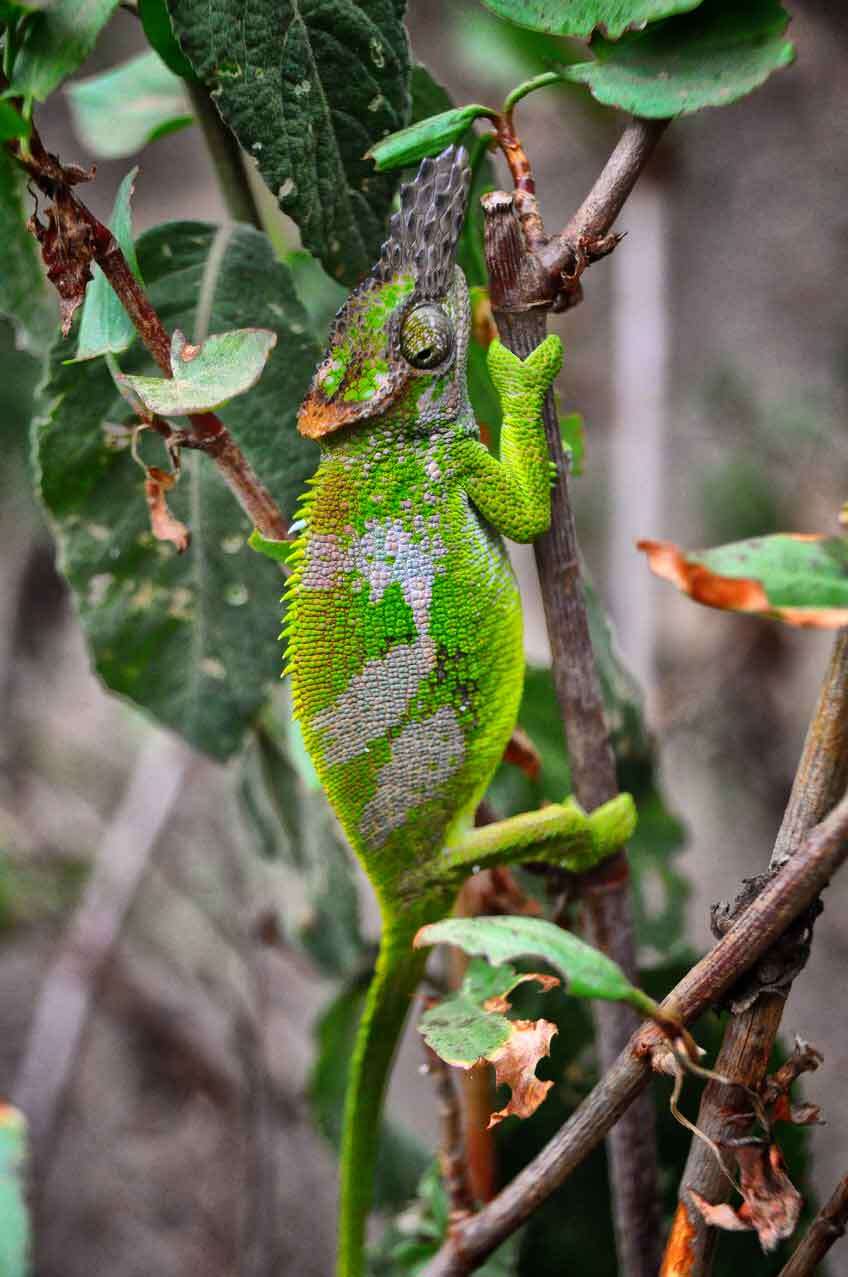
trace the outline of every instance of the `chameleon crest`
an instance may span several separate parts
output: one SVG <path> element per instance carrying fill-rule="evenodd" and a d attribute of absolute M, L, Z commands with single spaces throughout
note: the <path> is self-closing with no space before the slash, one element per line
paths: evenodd
<path fill-rule="evenodd" d="M 315 440 L 402 404 L 406 416 L 425 422 L 437 413 L 448 416 L 458 413 L 463 386 L 456 372 L 464 368 L 469 326 L 467 294 L 464 277 L 455 265 L 456 249 L 464 217 L 470 179 L 466 153 L 460 148 L 423 162 L 416 180 L 401 187 L 399 208 L 390 221 L 389 236 L 372 271 L 339 311 L 332 329 L 327 354 L 317 370 L 299 417 L 299 430 Z"/>

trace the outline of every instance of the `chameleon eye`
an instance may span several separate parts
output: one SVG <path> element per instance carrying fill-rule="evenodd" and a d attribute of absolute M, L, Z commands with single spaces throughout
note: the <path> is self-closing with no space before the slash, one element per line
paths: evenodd
<path fill-rule="evenodd" d="M 400 345 L 403 356 L 414 368 L 429 369 L 440 366 L 451 353 L 453 346 L 453 331 L 451 323 L 444 311 L 435 305 L 428 304 L 417 307 L 410 312 L 403 323 L 400 336 Z"/>

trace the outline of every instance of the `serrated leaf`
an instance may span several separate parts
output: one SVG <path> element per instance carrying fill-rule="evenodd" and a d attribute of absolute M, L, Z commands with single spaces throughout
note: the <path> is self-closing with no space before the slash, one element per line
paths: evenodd
<path fill-rule="evenodd" d="M 554 35 L 587 38 L 596 30 L 604 32 L 610 39 L 617 39 L 624 31 L 640 29 L 650 22 L 696 8 L 703 0 L 482 0 L 485 6 L 500 17 L 519 26 Z"/>
<path fill-rule="evenodd" d="M 490 109 L 477 103 L 461 107 L 453 108 L 417 122 L 398 132 L 389 135 L 371 147 L 368 154 L 380 172 L 411 165 L 427 156 L 435 156 L 448 146 L 462 138 L 474 120 L 491 114 Z"/>
<path fill-rule="evenodd" d="M 149 411 L 164 417 L 180 416 L 214 410 L 252 388 L 262 374 L 271 351 L 276 344 L 277 334 L 267 329 L 246 328 L 210 336 L 197 347 L 188 343 L 179 329 L 175 330 L 171 350 L 172 378 L 123 375 L 118 380 L 130 387 Z"/>
<path fill-rule="evenodd" d="M 562 974 L 567 983 L 567 992 L 572 996 L 625 1002 L 644 1012 L 649 999 L 627 980 L 620 967 L 603 953 L 558 926 L 539 918 L 498 916 L 494 917 L 452 918 L 422 927 L 415 937 L 415 947 L 444 943 L 454 944 L 470 954 L 482 955 L 495 965 L 523 957 L 542 958 Z"/>
<path fill-rule="evenodd" d="M 184 456 L 182 477 L 169 497 L 173 512 L 192 531 L 192 547 L 181 557 L 151 537 L 143 495 L 143 474 L 130 455 L 125 427 L 134 421 L 103 360 L 65 368 L 62 361 L 73 351 L 69 340 L 54 348 L 43 398 L 47 410 L 35 429 L 41 493 L 59 535 L 61 566 L 72 587 L 96 669 L 107 685 L 214 757 L 227 758 L 239 748 L 245 731 L 279 678 L 279 570 L 246 547 L 250 527 L 212 462 L 196 453 Z M 202 222 L 164 225 L 140 237 L 136 250 L 152 303 L 168 324 L 192 333 L 200 305 L 210 324 L 227 329 L 251 320 L 274 330 L 288 357 L 273 362 L 259 384 L 224 408 L 221 416 L 284 512 L 290 512 L 317 459 L 317 448 L 296 433 L 295 415 L 320 353 L 285 266 L 276 261 L 267 237 L 245 226 L 218 229 Z M 153 365 L 138 344 L 124 357 L 130 373 L 146 373 Z"/>
<path fill-rule="evenodd" d="M 701 604 L 719 609 L 764 615 L 802 628 L 835 629 L 848 624 L 848 537 L 800 534 L 775 534 L 701 551 L 684 552 L 671 542 L 641 540 L 637 547 L 647 553 L 650 569 Z"/>
<path fill-rule="evenodd" d="M 364 154 L 373 143 L 405 126 L 409 118 L 409 53 L 402 18 L 403 7 L 394 0 L 321 0 L 301 9 L 288 0 L 221 0 L 212 11 L 203 0 L 168 0 L 176 34 L 196 73 L 213 93 L 221 115 L 247 153 L 252 156 L 283 210 L 298 224 L 304 246 L 318 256 L 332 277 L 353 285 L 376 260 L 395 187 L 395 177 L 375 174 Z"/>
<path fill-rule="evenodd" d="M 23 174 L 5 148 L 0 145 L 0 315 L 7 316 L 14 324 L 18 347 L 34 355 L 42 355 L 55 329 L 55 312 L 48 297 L 34 238 L 26 229 L 26 219 L 22 199 L 24 188 Z"/>
<path fill-rule="evenodd" d="M 93 49 L 101 30 L 111 17 L 120 0 L 53 0 L 48 8 L 34 15 L 27 24 L 14 64 L 10 88 L 14 94 L 30 100 L 44 101 L 63 80 L 83 63 Z"/>
<path fill-rule="evenodd" d="M 138 10 L 144 32 L 151 46 L 170 70 L 181 79 L 192 81 L 196 80 L 191 64 L 182 52 L 175 37 L 171 20 L 165 0 L 139 0 Z"/>
<path fill-rule="evenodd" d="M 172 73 L 155 51 L 150 50 L 100 75 L 76 81 L 66 90 L 76 131 L 87 148 L 98 157 L 117 158 L 131 155 L 155 139 L 189 125 L 193 122 L 190 104 L 182 80 Z"/>
<path fill-rule="evenodd" d="M 26 1158 L 26 1123 L 22 1113 L 6 1104 L 0 1103 L 0 1272 L 5 1277 L 25 1277 L 29 1270 L 30 1234 L 29 1219 L 25 1200 L 24 1181 Z"/>
<path fill-rule="evenodd" d="M 597 101 L 644 117 L 666 118 L 736 101 L 761 85 L 771 73 L 792 63 L 795 48 L 783 37 L 790 17 L 777 0 L 753 0 L 741 6 L 734 0 L 706 0 L 694 13 L 672 18 L 614 42 L 597 37 L 591 42 L 595 60 L 564 68 L 561 73 L 569 81 L 587 84 Z"/>
<path fill-rule="evenodd" d="M 132 345 L 136 335 L 135 327 L 99 266 L 93 263 L 91 281 L 86 288 L 79 329 L 75 361 L 80 362 L 104 355 L 122 353 Z M 131 203 L 138 170 L 136 166 L 124 178 L 118 190 L 109 225 L 136 279 L 142 282 L 137 260 L 133 235 Z"/>

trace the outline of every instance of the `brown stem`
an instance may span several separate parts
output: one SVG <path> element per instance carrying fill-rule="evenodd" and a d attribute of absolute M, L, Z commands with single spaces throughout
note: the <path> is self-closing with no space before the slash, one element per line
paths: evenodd
<path fill-rule="evenodd" d="M 664 1039 L 658 1027 L 649 1024 L 637 1032 L 592 1092 L 538 1156 L 486 1207 L 459 1227 L 424 1271 L 423 1277 L 465 1277 L 524 1223 L 590 1153 L 647 1086 L 651 1077 L 650 1055 Z M 813 902 L 848 857 L 848 793 L 824 821 L 811 830 L 796 854 L 778 871 L 713 949 L 693 968 L 664 1000 L 663 1006 L 677 1014 L 684 1023 L 691 1023 L 729 990 L 742 974 L 778 940 L 792 921 Z"/>
<path fill-rule="evenodd" d="M 838 633 L 806 739 L 789 800 L 771 857 L 771 868 L 775 870 L 795 856 L 809 830 L 826 815 L 848 783 L 848 628 Z M 718 1233 L 708 1226 L 689 1196 L 690 1189 L 712 1204 L 727 1200 L 729 1186 L 709 1148 L 701 1140 L 693 1140 L 680 1188 L 680 1198 L 663 1262 L 662 1277 L 703 1277 L 711 1271 Z M 757 1090 L 763 1080 L 791 984 L 791 977 L 778 992 L 763 992 L 740 1013 L 731 1015 L 716 1063 L 716 1071 Z M 697 1124 L 717 1144 L 745 1133 L 734 1118 L 739 1110 L 751 1111 L 741 1091 L 735 1103 L 724 1088 L 711 1084 L 703 1090 Z"/>
<path fill-rule="evenodd" d="M 440 1132 L 440 1147 L 439 1158 L 442 1177 L 450 1204 L 452 1217 L 455 1222 L 467 1215 L 475 1208 L 465 1156 L 465 1149 L 462 1114 L 459 1098 L 449 1066 L 429 1048 L 425 1046 L 428 1072 L 433 1081 L 437 1097 Z"/>
<path fill-rule="evenodd" d="M 845 1234 L 848 1223 L 848 1174 L 839 1183 L 831 1198 L 820 1210 L 807 1233 L 787 1263 L 781 1270 L 779 1277 L 809 1277 L 817 1271 L 819 1265 L 835 1242 Z"/>
<path fill-rule="evenodd" d="M 88 276 L 88 262 L 93 260 L 100 266 L 132 321 L 143 343 L 165 376 L 172 377 L 169 335 L 139 282 L 135 278 L 114 236 L 73 193 L 72 186 L 89 176 L 72 167 L 67 168 L 45 149 L 34 125 L 27 150 L 16 140 L 7 143 L 12 154 L 27 172 L 32 182 L 61 209 L 62 238 L 71 253 L 77 244 L 81 255 L 78 263 L 69 258 L 62 263 L 62 271 L 76 270 L 81 291 Z M 227 484 L 260 533 L 271 539 L 286 539 L 288 525 L 270 493 L 261 481 L 221 420 L 211 412 L 189 416 L 193 433 L 182 442 L 206 451 L 214 460 Z"/>
<path fill-rule="evenodd" d="M 553 678 L 568 746 L 573 790 L 579 802 L 590 811 L 618 793 L 614 759 L 605 718 L 599 678 L 591 642 L 569 486 L 569 467 L 562 443 L 554 396 L 549 392 L 543 410 L 546 439 L 555 471 L 550 528 L 534 544 L 551 652 Z M 655 1277 L 660 1259 L 660 1223 L 654 1118 L 650 1096 L 646 1096 L 614 1131 L 610 1141 L 610 1172 L 619 1260 L 623 1277 Z M 548 306 L 544 303 L 545 279 L 535 254 L 527 251 L 526 238 L 511 195 L 497 192 L 483 198 L 486 221 L 486 251 L 491 280 L 491 304 L 503 343 L 523 359 L 545 338 Z M 626 857 L 622 850 L 596 871 L 583 877 L 580 886 L 587 939 L 616 960 L 632 980 L 638 979 Z M 602 1070 L 610 1067 L 636 1026 L 636 1013 L 620 1003 L 598 1003 L 593 1007 Z"/>

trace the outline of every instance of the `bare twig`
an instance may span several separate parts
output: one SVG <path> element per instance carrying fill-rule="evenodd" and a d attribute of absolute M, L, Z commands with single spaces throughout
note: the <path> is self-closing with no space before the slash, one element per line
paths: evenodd
<path fill-rule="evenodd" d="M 848 1223 L 848 1174 L 839 1183 L 831 1198 L 820 1210 L 805 1236 L 787 1263 L 781 1270 L 779 1277 L 808 1277 L 817 1272 L 819 1265 L 835 1242 L 845 1234 Z"/>
<path fill-rule="evenodd" d="M 44 146 L 34 125 L 26 148 L 15 138 L 6 145 L 28 174 L 33 184 L 55 203 L 46 228 L 41 227 L 36 214 L 30 224 L 46 249 L 45 241 L 48 236 L 62 260 L 49 271 L 65 303 L 66 323 L 82 298 L 92 260 L 100 266 L 133 323 L 144 345 L 166 377 L 171 378 L 170 336 L 130 268 L 114 236 L 73 193 L 72 187 L 91 176 L 72 166 L 65 167 Z M 287 538 L 287 523 L 270 494 L 223 423 L 214 413 L 190 415 L 192 435 L 180 437 L 183 444 L 202 450 L 212 458 L 230 489 L 261 534 L 272 539 Z"/>
<path fill-rule="evenodd" d="M 460 1226 L 424 1271 L 424 1277 L 465 1277 L 528 1219 L 600 1142 L 651 1080 L 650 1055 L 663 1039 L 660 1030 L 652 1024 L 635 1033 L 609 1071 L 539 1155 L 485 1208 Z M 789 925 L 819 894 L 848 856 L 848 793 L 825 819 L 810 832 L 797 853 L 779 870 L 706 957 L 697 964 L 664 1000 L 663 1006 L 677 1014 L 684 1023 L 690 1023 L 727 992 L 738 979 L 783 933 Z"/>
<path fill-rule="evenodd" d="M 574 794 L 584 807 L 591 810 L 618 793 L 615 765 L 591 642 L 569 486 L 569 465 L 563 448 L 554 396 L 548 393 L 543 412 L 547 445 L 556 472 L 550 528 L 534 545 L 551 651 L 553 677 L 567 741 Z M 487 264 L 489 268 L 492 307 L 502 342 L 524 358 L 545 338 L 548 312 L 563 285 L 561 257 L 544 260 L 547 250 L 535 201 L 526 187 L 512 195 L 498 191 L 484 198 Z M 610 1170 L 619 1260 L 623 1277 L 654 1277 L 660 1260 L 660 1224 L 653 1108 L 646 1096 L 614 1131 L 610 1141 Z M 585 246 L 607 232 L 662 130 L 636 121 L 617 148 L 588 200 L 563 233 L 581 257 L 580 271 L 593 258 Z M 581 880 L 585 932 L 590 942 L 612 956 L 632 979 L 636 978 L 636 948 L 628 886 L 628 865 L 623 850 Z M 601 1068 L 610 1068 L 637 1023 L 634 1011 L 618 1003 L 598 1003 L 593 1009 L 597 1029 Z M 579 270 L 570 271 L 573 286 Z"/>
<path fill-rule="evenodd" d="M 452 1225 L 468 1215 L 475 1208 L 466 1161 L 462 1114 L 457 1091 L 449 1066 L 430 1048 L 425 1046 L 427 1061 L 426 1068 L 433 1082 L 438 1102 L 438 1113 L 440 1129 L 440 1143 L 439 1158 L 442 1177 L 450 1204 Z"/>
<path fill-rule="evenodd" d="M 146 745 L 138 761 L 125 794 L 105 836 L 82 900 L 68 927 L 59 955 L 46 979 L 33 1014 L 29 1037 L 13 1088 L 14 1101 L 27 1115 L 36 1160 L 48 1150 L 64 1095 L 72 1077 L 106 963 L 120 935 L 125 920 L 151 862 L 153 853 L 185 782 L 192 758 L 191 752 L 175 738 L 156 736 Z"/>
<path fill-rule="evenodd" d="M 783 821 L 771 856 L 771 867 L 774 871 L 794 856 L 810 828 L 824 817 L 848 783 L 848 630 L 839 631 L 810 726 Z M 718 1233 L 707 1225 L 689 1195 L 690 1189 L 712 1204 L 727 1200 L 727 1182 L 706 1146 L 696 1139 L 692 1144 L 680 1188 L 680 1198 L 661 1270 L 663 1277 L 702 1277 L 711 1270 Z M 757 972 L 752 973 L 755 989 L 750 1004 L 730 1018 L 716 1063 L 716 1071 L 755 1089 L 761 1085 L 781 1021 L 785 1002 L 797 969 L 792 969 L 779 988 L 756 993 Z M 696 1125 L 719 1144 L 742 1133 L 737 1114 L 751 1110 L 742 1091 L 728 1095 L 727 1089 L 710 1083 L 703 1093 Z"/>

